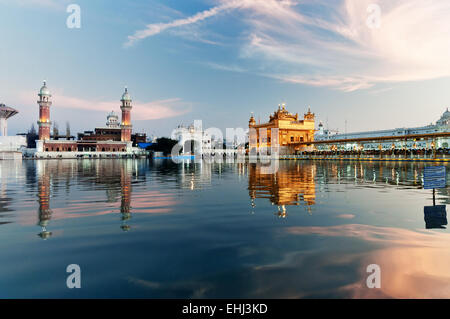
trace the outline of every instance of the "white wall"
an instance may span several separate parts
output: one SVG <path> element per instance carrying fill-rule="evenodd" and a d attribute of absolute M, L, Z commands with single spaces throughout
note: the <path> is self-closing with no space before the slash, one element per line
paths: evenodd
<path fill-rule="evenodd" d="M 26 148 L 27 144 L 26 137 L 24 136 L 0 136 L 0 151 L 17 151 L 21 149 L 22 148 Z"/>

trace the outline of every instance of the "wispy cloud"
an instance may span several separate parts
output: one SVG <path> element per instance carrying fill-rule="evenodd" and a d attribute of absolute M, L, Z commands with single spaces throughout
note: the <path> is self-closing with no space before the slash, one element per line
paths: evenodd
<path fill-rule="evenodd" d="M 234 65 L 227 65 L 216 63 L 211 62 L 210 62 L 203 63 L 203 64 L 213 69 L 219 70 L 222 71 L 236 72 L 241 73 L 246 72 L 246 70 L 238 66 Z"/>
<path fill-rule="evenodd" d="M 218 15 L 238 9 L 248 9 L 253 8 L 259 11 L 265 11 L 273 9 L 279 9 L 280 6 L 291 5 L 293 1 L 287 0 L 221 0 L 219 5 L 197 13 L 189 17 L 178 19 L 165 23 L 158 23 L 148 24 L 145 29 L 139 30 L 132 35 L 128 36 L 128 40 L 125 44 L 125 46 L 130 46 L 138 41 L 158 34 L 169 29 L 183 27 L 198 23 Z"/>
<path fill-rule="evenodd" d="M 136 31 L 133 35 L 128 36 L 128 42 L 125 43 L 125 46 L 129 46 L 133 45 L 136 41 L 144 39 L 153 36 L 162 32 L 166 30 L 179 27 L 186 26 L 197 23 L 206 19 L 214 16 L 224 11 L 236 8 L 235 0 L 233 3 L 227 3 L 198 13 L 192 16 L 185 18 L 179 19 L 166 23 L 148 24 L 145 29 Z"/>
<path fill-rule="evenodd" d="M 301 75 L 271 74 L 267 75 L 285 82 L 292 83 L 302 84 L 319 87 L 324 86 L 332 87 L 337 88 L 345 92 L 351 92 L 356 90 L 369 88 L 374 85 L 370 83 L 363 77 L 358 77 L 346 76 L 342 77 L 336 76 L 326 76 L 328 75 L 321 76 Z"/>
<path fill-rule="evenodd" d="M 185 18 L 177 19 L 167 23 L 150 24 L 128 37 L 127 45 L 132 45 L 138 41 L 155 35 L 170 29 L 199 24 L 204 20 L 238 10 L 241 14 L 232 16 L 241 19 L 245 29 L 240 31 L 246 36 L 240 44 L 240 57 L 243 64 L 249 59 L 258 62 L 267 76 L 283 81 L 305 85 L 329 87 L 348 92 L 369 88 L 380 83 L 393 83 L 433 79 L 450 76 L 450 39 L 448 35 L 450 31 L 450 1 L 414 0 L 339 0 L 335 1 L 289 0 L 217 0 L 217 6 Z M 375 1 L 381 8 L 381 23 L 379 28 L 369 28 L 367 21 L 372 13 L 367 9 Z M 237 70 L 246 69 L 251 72 L 249 68 L 234 65 Z"/>
<path fill-rule="evenodd" d="M 170 99 L 160 100 L 148 102 L 137 101 L 133 101 L 133 109 L 132 114 L 133 120 L 154 120 L 179 116 L 187 113 L 191 111 L 191 106 L 187 103 L 178 98 L 172 98 Z M 53 89 L 52 95 L 53 104 L 59 108 L 77 109 L 93 111 L 110 112 L 113 110 L 118 114 L 120 111 L 120 101 L 107 101 L 91 100 L 65 95 L 62 90 Z M 19 93 L 19 99 L 21 103 L 28 104 L 36 99 L 36 92 L 31 92 L 27 91 Z"/>

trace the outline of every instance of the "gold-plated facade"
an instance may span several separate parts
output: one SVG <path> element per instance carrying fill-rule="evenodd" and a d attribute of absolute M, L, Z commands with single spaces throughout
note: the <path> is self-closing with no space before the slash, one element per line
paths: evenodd
<path fill-rule="evenodd" d="M 284 103 L 277 108 L 279 109 L 270 116 L 268 123 L 257 123 L 252 115 L 249 121 L 249 151 L 254 154 L 262 152 L 270 152 L 270 148 L 279 144 L 279 150 L 280 154 L 294 154 L 299 151 L 307 150 L 311 147 L 302 143 L 314 142 L 315 126 L 315 114 L 308 109 L 308 112 L 304 114 L 303 119 L 299 120 L 298 114 L 292 114 L 286 110 Z M 272 133 L 278 131 L 277 136 L 272 136 Z"/>

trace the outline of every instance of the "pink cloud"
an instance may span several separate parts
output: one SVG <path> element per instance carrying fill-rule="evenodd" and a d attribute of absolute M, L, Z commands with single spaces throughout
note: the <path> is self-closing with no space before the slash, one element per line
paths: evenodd
<path fill-rule="evenodd" d="M 190 112 L 191 108 L 189 104 L 184 102 L 179 98 L 170 98 L 172 99 L 158 100 L 149 102 L 133 101 L 133 111 L 132 115 L 135 120 L 151 120 L 174 117 L 182 115 Z M 120 101 L 107 101 L 91 100 L 70 96 L 63 94 L 61 90 L 56 89 L 52 89 L 52 98 L 54 106 L 59 108 L 76 109 L 82 109 L 91 111 L 110 112 L 113 110 L 118 114 L 120 111 Z M 37 99 L 36 92 L 27 91 L 19 93 L 19 98 L 22 104 L 29 104 Z"/>
<path fill-rule="evenodd" d="M 351 219 L 355 218 L 355 215 L 351 214 L 341 214 L 336 216 L 337 218 L 346 219 Z"/>

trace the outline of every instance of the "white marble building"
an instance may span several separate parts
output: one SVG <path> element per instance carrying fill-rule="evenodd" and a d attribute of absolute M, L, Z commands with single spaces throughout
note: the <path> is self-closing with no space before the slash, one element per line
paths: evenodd
<path fill-rule="evenodd" d="M 211 136 L 204 132 L 200 127 L 193 125 L 186 127 L 180 124 L 172 133 L 172 139 L 177 140 L 179 145 L 181 146 L 181 155 L 199 154 L 198 155 L 211 153 L 212 144 L 211 140 Z"/>

